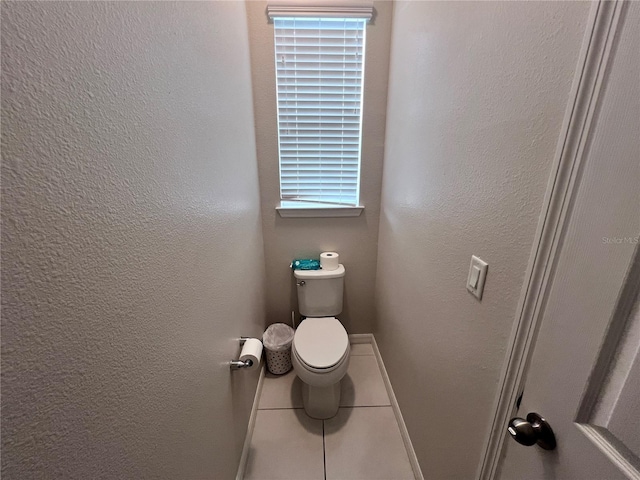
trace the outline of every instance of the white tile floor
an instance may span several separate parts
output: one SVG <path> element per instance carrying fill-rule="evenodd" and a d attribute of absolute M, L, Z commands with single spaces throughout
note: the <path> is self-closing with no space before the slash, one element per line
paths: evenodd
<path fill-rule="evenodd" d="M 349 368 L 347 374 L 342 381 L 342 392 L 339 412 L 334 418 L 322 421 L 308 417 L 302 408 L 301 383 L 293 371 L 281 376 L 266 374 L 263 385 L 245 473 L 245 480 L 276 480 L 395 480 L 414 479 L 413 472 L 373 349 L 370 344 L 352 344 Z"/>

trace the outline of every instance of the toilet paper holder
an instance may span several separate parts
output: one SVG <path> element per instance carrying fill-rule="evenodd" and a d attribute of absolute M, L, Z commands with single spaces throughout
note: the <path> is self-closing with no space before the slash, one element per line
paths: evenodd
<path fill-rule="evenodd" d="M 240 360 L 232 360 L 230 363 L 230 368 L 231 370 L 235 370 L 245 368 L 249 368 L 253 366 L 253 361 L 251 360 L 242 361 Z"/>
<path fill-rule="evenodd" d="M 243 369 L 244 368 L 249 368 L 253 366 L 253 361 L 251 360 L 241 361 L 243 360 L 232 360 L 229 365 L 231 370 Z M 250 337 L 240 337 L 239 342 L 240 346 L 242 347 Z"/>

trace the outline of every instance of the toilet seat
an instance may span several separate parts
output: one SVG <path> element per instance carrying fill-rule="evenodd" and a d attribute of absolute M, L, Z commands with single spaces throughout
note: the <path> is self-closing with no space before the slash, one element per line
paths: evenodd
<path fill-rule="evenodd" d="M 296 331 L 293 342 L 293 352 L 304 366 L 311 371 L 319 373 L 327 373 L 338 367 L 349 353 L 349 341 L 347 333 L 340 321 L 334 317 L 305 318 Z"/>
<path fill-rule="evenodd" d="M 292 353 L 298 361 L 299 364 L 306 370 L 311 373 L 323 374 L 327 374 L 335 370 L 340 368 L 349 355 L 349 351 L 346 351 L 342 358 L 335 364 L 329 367 L 321 368 L 315 367 L 308 364 L 302 359 L 295 349 L 292 349 Z"/>

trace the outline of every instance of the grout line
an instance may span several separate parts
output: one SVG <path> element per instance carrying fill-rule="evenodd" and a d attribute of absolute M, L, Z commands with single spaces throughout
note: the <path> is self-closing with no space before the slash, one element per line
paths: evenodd
<path fill-rule="evenodd" d="M 392 408 L 392 405 L 389 404 L 385 405 L 350 405 L 352 406 L 346 405 L 340 405 L 339 408 L 388 408 L 386 407 Z M 303 407 L 271 407 L 267 408 L 263 408 L 257 409 L 261 411 L 280 410 L 303 410 Z"/>
<path fill-rule="evenodd" d="M 378 348 L 373 334 L 363 334 L 361 335 L 350 335 L 351 344 L 370 344 L 373 350 L 374 354 L 356 355 L 350 355 L 353 357 L 357 356 L 362 357 L 374 357 L 389 397 L 390 404 L 384 405 L 365 405 L 339 406 L 340 409 L 351 408 L 349 409 L 362 408 L 391 408 L 394 414 L 412 469 L 413 469 L 416 480 L 424 480 L 415 452 L 411 443 L 406 426 L 404 422 Z M 322 420 L 323 460 L 324 480 L 327 480 L 326 449 L 325 426 L 325 420 Z M 256 399 L 260 399 L 262 392 L 262 381 L 272 380 L 278 377 L 267 377 L 264 368 L 259 383 L 259 387 L 256 392 Z M 299 410 L 304 407 L 289 407 L 255 408 L 259 402 L 254 401 L 255 414 L 260 410 Z M 241 470 L 239 469 L 238 474 L 244 473 L 245 464 L 241 462 Z M 250 438 L 250 434 L 245 440 L 245 447 L 249 446 L 246 441 Z M 236 480 L 243 477 L 237 475 Z M 351 337 L 355 337 L 355 343 Z"/>
<path fill-rule="evenodd" d="M 302 407 L 271 407 L 267 408 L 259 408 L 259 410 L 299 410 L 304 408 Z"/>
<path fill-rule="evenodd" d="M 390 405 L 367 405 L 347 406 L 341 406 L 338 408 L 392 408 L 392 405 L 388 404 Z"/>
<path fill-rule="evenodd" d="M 323 464 L 324 476 L 324 480 L 326 480 L 327 475 L 326 470 L 326 458 L 325 439 L 325 420 L 322 420 L 323 438 Z"/>

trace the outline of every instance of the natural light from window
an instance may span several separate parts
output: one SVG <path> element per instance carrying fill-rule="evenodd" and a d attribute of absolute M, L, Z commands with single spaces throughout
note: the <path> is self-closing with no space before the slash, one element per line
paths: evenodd
<path fill-rule="evenodd" d="M 274 21 L 276 80 L 278 116 L 281 207 L 334 207 L 357 206 L 359 200 L 362 126 L 362 110 L 366 25 L 366 19 L 358 18 L 276 17 Z"/>

